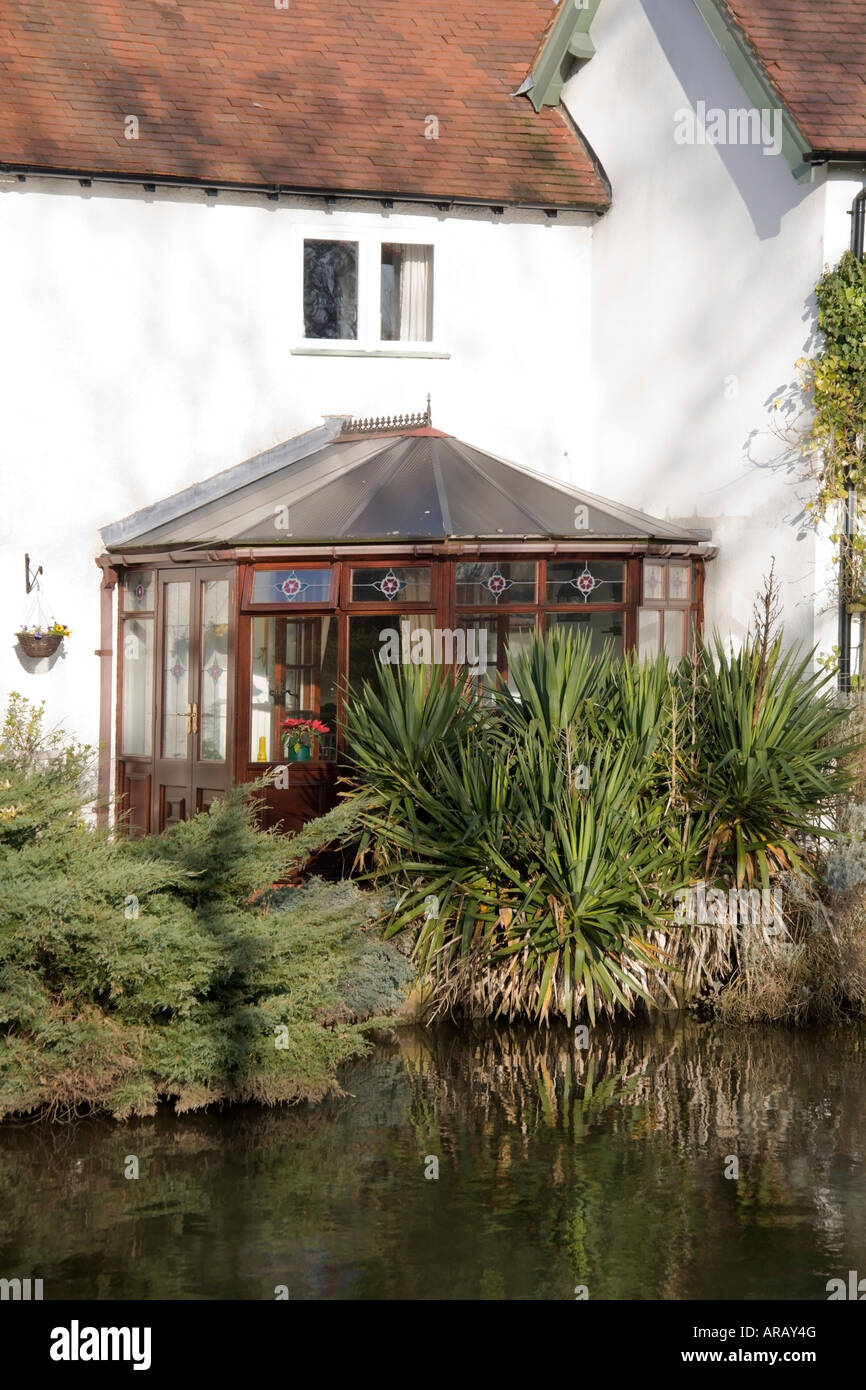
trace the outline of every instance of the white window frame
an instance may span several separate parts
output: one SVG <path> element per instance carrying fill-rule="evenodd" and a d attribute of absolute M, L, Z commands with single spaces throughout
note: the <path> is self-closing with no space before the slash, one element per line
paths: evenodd
<path fill-rule="evenodd" d="M 296 244 L 292 262 L 295 269 L 292 294 L 293 354 L 377 357 L 450 357 L 444 346 L 444 296 L 441 291 L 445 262 L 442 246 L 429 232 L 403 229 L 396 223 L 371 229 L 359 229 L 348 224 L 330 222 L 327 227 L 307 225 L 294 229 Z M 304 337 L 304 243 L 309 240 L 352 242 L 358 244 L 358 334 L 356 339 L 321 339 Z M 433 336 L 431 341 L 385 340 L 381 338 L 381 249 L 383 244 L 432 246 L 433 250 Z"/>

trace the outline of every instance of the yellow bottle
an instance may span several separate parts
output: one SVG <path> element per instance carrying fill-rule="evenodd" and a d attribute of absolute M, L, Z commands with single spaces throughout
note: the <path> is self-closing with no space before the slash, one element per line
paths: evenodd
<path fill-rule="evenodd" d="M 263 762 L 268 761 L 266 747 L 266 738 L 263 736 L 259 738 L 258 751 L 258 761 Z"/>

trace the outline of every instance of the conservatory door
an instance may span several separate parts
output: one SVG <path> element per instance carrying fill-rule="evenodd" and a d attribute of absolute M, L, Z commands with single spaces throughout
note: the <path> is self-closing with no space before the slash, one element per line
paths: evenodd
<path fill-rule="evenodd" d="M 203 568 L 180 573 L 176 570 L 160 572 L 157 709 L 152 826 L 157 832 L 206 808 L 228 789 L 231 781 L 232 699 L 234 680 L 233 588 L 234 574 L 231 568 Z"/>

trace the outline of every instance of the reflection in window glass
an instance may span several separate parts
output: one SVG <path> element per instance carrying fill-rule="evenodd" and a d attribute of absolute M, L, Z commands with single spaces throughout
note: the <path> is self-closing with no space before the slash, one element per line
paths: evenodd
<path fill-rule="evenodd" d="M 536 566 L 534 562 L 474 562 L 457 564 L 456 595 L 457 604 L 498 605 L 502 606 L 536 602 Z"/>
<path fill-rule="evenodd" d="M 496 688 L 498 681 L 498 619 L 488 614 L 459 614 L 456 620 L 458 630 L 465 633 L 465 644 L 467 653 L 471 652 L 476 658 L 473 670 L 467 672 L 480 691 L 490 691 Z"/>
<path fill-rule="evenodd" d="M 336 757 L 338 671 L 337 666 L 337 620 L 329 615 L 324 617 L 292 618 L 279 616 L 255 617 L 252 626 L 251 739 L 250 758 L 254 762 L 279 762 L 283 756 L 281 722 L 287 718 L 318 719 L 328 725 L 328 734 L 316 737 L 312 755 L 329 761 Z"/>
<path fill-rule="evenodd" d="M 431 597 L 431 570 L 427 567 L 374 568 L 352 570 L 351 598 L 353 602 L 380 603 L 428 603 Z"/>
<path fill-rule="evenodd" d="M 600 655 L 608 643 L 611 647 L 615 656 L 621 656 L 623 652 L 624 614 L 620 612 L 601 612 L 589 611 L 585 613 L 551 613 L 548 618 L 548 623 L 565 627 L 576 635 L 580 633 L 589 633 L 591 645 L 591 654 Z"/>
<path fill-rule="evenodd" d="M 125 620 L 123 626 L 123 669 L 121 715 L 121 750 L 124 755 L 149 757 L 151 753 L 153 674 L 153 620 L 149 618 Z"/>
<path fill-rule="evenodd" d="M 327 603 L 330 599 L 331 573 L 330 569 L 256 569 L 254 576 L 252 602 L 258 604 L 297 603 Z"/>
<path fill-rule="evenodd" d="M 684 631 L 687 614 L 682 610 L 667 610 L 664 614 L 664 650 L 672 662 L 678 662 L 684 653 Z"/>
<path fill-rule="evenodd" d="M 381 252 L 381 337 L 383 341 L 402 341 L 431 342 L 433 335 L 433 246 L 383 244 Z"/>
<path fill-rule="evenodd" d="M 304 336 L 309 339 L 358 339 L 358 243 L 348 241 L 304 240 Z"/>
<path fill-rule="evenodd" d="M 659 653 L 661 642 L 661 627 L 662 615 L 659 609 L 640 609 L 638 617 L 638 653 L 641 658 L 646 657 L 652 658 Z"/>
<path fill-rule="evenodd" d="M 426 665 L 436 649 L 436 619 L 434 614 L 406 614 L 402 612 L 391 621 L 387 614 L 351 617 L 349 621 L 349 680 L 352 690 L 358 691 L 365 681 L 378 687 L 378 673 L 382 664 L 399 665 Z M 440 632 L 440 648 L 443 641 Z"/>
<path fill-rule="evenodd" d="M 509 666 L 508 679 L 509 688 L 513 694 L 517 693 L 511 676 L 510 665 L 513 656 L 528 651 L 531 640 L 536 630 L 534 617 L 527 615 L 513 615 L 508 618 L 507 657 Z"/>
<path fill-rule="evenodd" d="M 611 603 L 620 603 L 624 601 L 625 593 L 624 575 L 625 565 L 618 563 L 594 561 L 558 562 L 549 562 L 547 568 L 547 600 L 548 604 Z"/>

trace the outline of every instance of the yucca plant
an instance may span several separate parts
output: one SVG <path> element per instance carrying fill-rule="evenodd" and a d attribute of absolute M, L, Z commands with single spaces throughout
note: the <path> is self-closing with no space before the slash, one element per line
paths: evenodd
<path fill-rule="evenodd" d="M 811 872 L 803 851 L 807 838 L 817 839 L 828 834 L 827 814 L 835 798 L 843 792 L 850 778 L 842 763 L 852 748 L 839 737 L 848 714 L 827 692 L 828 675 L 811 670 L 812 656 L 783 650 L 781 636 L 765 650 L 752 639 L 736 654 L 729 654 L 719 639 L 698 654 L 694 675 L 696 683 L 696 734 L 692 755 L 686 764 L 683 794 L 692 813 L 705 822 L 703 871 L 707 877 L 721 874 L 741 885 L 768 887 L 779 871 Z"/>
<path fill-rule="evenodd" d="M 588 641 L 556 630 L 535 640 L 510 663 L 512 690 L 498 689 L 491 709 L 483 710 L 446 673 L 383 669 L 379 691 L 367 688 L 349 714 L 357 790 L 369 798 L 361 817 L 376 852 L 375 872 L 392 880 L 400 895 L 389 931 L 413 930 L 417 960 L 433 985 L 433 1009 L 454 1008 L 491 1015 L 573 1018 L 584 1003 L 590 1016 L 662 997 L 679 981 L 690 990 L 728 977 L 738 961 L 738 931 L 698 924 L 671 927 L 676 890 L 703 878 L 710 885 L 767 885 L 778 872 L 805 867 L 808 838 L 824 834 L 826 813 L 846 782 L 838 736 L 845 713 L 834 706 L 806 660 L 784 655 L 779 644 L 756 639 L 734 658 L 719 643 L 670 669 L 664 655 L 652 662 L 592 655 Z"/>
<path fill-rule="evenodd" d="M 605 707 L 611 686 L 612 653 L 608 645 L 600 655 L 592 655 L 589 634 L 574 634 L 562 628 L 553 627 L 544 638 L 535 633 L 525 648 L 512 654 L 509 659 L 509 675 L 515 691 L 505 688 L 498 692 L 497 703 L 507 730 L 517 735 L 532 726 L 544 740 L 556 742 L 577 722 L 590 721 L 595 712 Z"/>
<path fill-rule="evenodd" d="M 658 984 L 660 961 L 648 937 L 664 915 L 659 909 L 673 856 L 660 854 L 658 828 L 662 804 L 642 798 L 647 761 L 633 745 L 600 741 L 587 724 L 572 727 L 556 742 L 534 722 L 505 738 L 493 718 L 434 751 L 414 789 L 412 814 L 395 818 L 385 806 L 367 811 L 369 830 L 388 849 L 378 866 L 405 889 L 389 933 L 415 925 L 418 963 L 434 983 L 434 1007 L 544 1019 L 554 1011 L 571 1020 L 584 998 L 591 1017 L 600 1009 L 629 1008 Z M 588 775 L 575 780 L 576 764 Z"/>
<path fill-rule="evenodd" d="M 364 827 L 358 858 L 363 861 L 371 842 L 370 825 L 376 824 L 374 847 L 378 859 L 388 858 L 390 839 L 385 827 L 409 825 L 412 835 L 417 831 L 417 788 L 428 784 L 432 755 L 452 746 L 465 726 L 483 719 L 483 712 L 475 708 L 468 688 L 445 666 L 383 665 L 378 670 L 378 688 L 366 681 L 360 689 L 348 692 L 346 724 L 349 766 L 348 795 L 365 790 L 365 807 L 359 819 Z"/>

